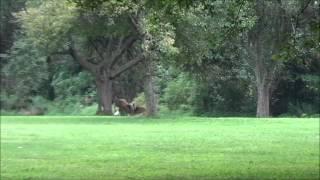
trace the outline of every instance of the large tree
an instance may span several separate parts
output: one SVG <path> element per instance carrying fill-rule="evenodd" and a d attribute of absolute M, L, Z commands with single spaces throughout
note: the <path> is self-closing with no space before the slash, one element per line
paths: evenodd
<path fill-rule="evenodd" d="M 283 56 L 287 51 L 296 30 L 296 26 L 299 21 L 299 16 L 304 13 L 308 6 L 313 6 L 313 1 L 290 2 L 288 1 L 272 1 L 256 0 L 254 9 L 257 20 L 254 26 L 247 34 L 247 44 L 246 46 L 248 54 L 248 61 L 251 65 L 255 73 L 257 93 L 257 111 L 256 113 L 258 117 L 266 117 L 270 116 L 270 102 L 273 92 L 277 87 L 278 78 L 282 70 L 284 60 L 289 60 L 293 57 L 287 56 Z"/>
<path fill-rule="evenodd" d="M 125 8 L 126 9 L 128 5 L 131 5 L 134 13 L 129 14 L 129 18 L 136 31 L 141 37 L 142 53 L 144 57 L 144 68 L 145 72 L 144 81 L 144 92 L 146 100 L 147 112 L 146 114 L 149 116 L 154 116 L 157 114 L 158 106 L 157 108 L 158 100 L 155 83 L 156 64 L 156 60 L 159 60 L 159 52 L 163 54 L 162 50 L 172 46 L 172 44 L 163 42 L 167 40 L 173 40 L 170 36 L 171 34 L 168 29 L 163 27 L 166 23 L 158 20 L 164 17 L 166 12 L 161 8 L 162 2 L 160 4 L 149 1 L 150 0 L 138 1 L 126 0 L 115 2 L 107 0 L 95 0 L 91 1 L 87 0 L 73 0 L 77 5 L 83 9 L 88 10 L 95 10 L 107 5 L 114 4 L 112 5 L 116 6 L 121 9 Z"/>
<path fill-rule="evenodd" d="M 155 116 L 157 109 L 157 99 L 153 76 L 155 69 L 155 63 L 154 61 L 157 57 L 155 49 L 159 49 L 159 44 L 166 46 L 171 46 L 172 44 L 164 43 L 167 39 L 166 28 L 159 30 L 158 26 L 153 21 L 157 15 L 153 10 L 148 9 L 144 6 L 146 2 L 124 1 L 107 1 L 94 8 L 86 7 L 72 2 L 46 0 L 39 4 L 29 3 L 26 10 L 19 13 L 17 16 L 22 25 L 23 36 L 36 40 L 32 44 L 45 56 L 49 56 L 66 55 L 70 56 L 94 77 L 99 101 L 98 114 L 112 114 L 112 106 L 113 94 L 112 90 L 114 80 L 129 69 L 143 60 L 146 72 L 144 79 L 144 84 L 147 103 L 147 115 Z"/>
<path fill-rule="evenodd" d="M 121 74 L 144 59 L 144 55 L 141 51 L 139 45 L 134 44 L 138 41 L 142 41 L 142 36 L 136 29 L 130 18 L 135 15 L 132 11 L 115 7 L 110 7 L 109 4 L 93 11 L 84 11 L 75 7 L 74 3 L 68 3 L 65 1 L 50 1 L 48 0 L 39 5 L 29 5 L 25 11 L 21 12 L 18 16 L 26 36 L 35 38 L 34 44 L 43 54 L 48 56 L 61 55 L 69 55 L 85 69 L 91 73 L 95 78 L 99 103 L 98 114 L 112 114 L 112 100 L 113 96 L 112 91 L 113 80 Z M 127 4 L 129 9 L 131 4 Z"/>

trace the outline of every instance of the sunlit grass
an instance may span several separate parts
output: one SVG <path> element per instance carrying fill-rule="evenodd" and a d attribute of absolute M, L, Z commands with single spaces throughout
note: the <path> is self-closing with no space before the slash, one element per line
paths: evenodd
<path fill-rule="evenodd" d="M 292 179 L 319 179 L 319 119 L 296 119 L 292 118 L 274 119 L 234 118 L 212 118 L 178 117 L 150 119 L 143 118 L 117 117 L 47 117 L 1 117 L 1 179 L 155 179 Z"/>

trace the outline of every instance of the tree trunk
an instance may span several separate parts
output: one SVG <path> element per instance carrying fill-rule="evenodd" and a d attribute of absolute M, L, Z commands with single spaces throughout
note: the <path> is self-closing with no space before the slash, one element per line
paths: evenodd
<path fill-rule="evenodd" d="M 55 90 L 53 85 L 52 84 L 53 79 L 54 75 L 54 70 L 53 66 L 54 67 L 52 60 L 50 56 L 48 56 L 46 61 L 47 63 L 48 78 L 47 85 L 47 98 L 51 101 L 53 101 L 55 98 Z"/>
<path fill-rule="evenodd" d="M 267 2 L 263 0 L 255 0 L 255 8 L 257 19 L 254 26 L 250 30 L 248 33 L 248 43 L 247 47 L 249 55 L 249 64 L 254 68 L 256 81 L 257 93 L 257 117 L 266 117 L 270 116 L 270 102 L 277 77 L 283 62 L 273 60 L 274 55 L 279 55 L 290 39 L 289 35 L 292 29 L 290 19 L 291 15 L 287 14 L 281 4 L 281 0 Z"/>
<path fill-rule="evenodd" d="M 112 110 L 112 80 L 111 80 L 108 78 L 102 80 L 101 79 L 97 80 L 96 81 L 97 91 L 99 103 L 98 101 L 98 107 L 97 114 L 104 115 L 113 115 Z"/>
<path fill-rule="evenodd" d="M 259 117 L 269 117 L 270 115 L 270 105 L 271 89 L 272 79 L 273 79 L 271 75 L 268 71 L 267 67 L 264 63 L 263 59 L 264 60 L 260 53 L 261 52 L 258 48 L 257 53 L 257 55 L 255 71 L 256 80 L 257 94 L 257 107 L 256 116 Z"/>
<path fill-rule="evenodd" d="M 257 85 L 257 95 L 258 93 L 257 99 L 258 97 L 257 104 L 257 117 L 269 117 L 270 115 L 270 92 L 267 84 L 262 83 Z"/>
<path fill-rule="evenodd" d="M 144 90 L 146 101 L 146 115 L 149 116 L 155 116 L 157 113 L 157 96 L 155 92 L 155 88 L 153 80 L 154 80 L 153 77 L 152 72 L 153 74 L 153 64 L 147 60 L 149 62 L 146 62 L 146 73 L 144 85 Z"/>
<path fill-rule="evenodd" d="M 257 50 L 256 52 L 257 54 L 255 62 L 255 75 L 256 79 L 257 97 L 257 107 L 256 116 L 259 117 L 269 117 L 270 115 L 270 89 L 272 78 L 273 77 L 269 77 L 270 73 L 268 71 L 267 66 L 263 63 L 264 58 L 261 55 L 261 50 L 259 45 L 257 45 Z"/>

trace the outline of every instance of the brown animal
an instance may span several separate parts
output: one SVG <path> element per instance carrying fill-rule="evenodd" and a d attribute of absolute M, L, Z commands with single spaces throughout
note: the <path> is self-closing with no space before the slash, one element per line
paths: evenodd
<path fill-rule="evenodd" d="M 117 99 L 115 100 L 115 104 L 119 109 L 119 111 L 121 115 L 125 114 L 134 115 L 139 114 L 145 112 L 145 108 L 140 106 L 136 106 L 135 103 L 129 103 L 124 99 Z"/>

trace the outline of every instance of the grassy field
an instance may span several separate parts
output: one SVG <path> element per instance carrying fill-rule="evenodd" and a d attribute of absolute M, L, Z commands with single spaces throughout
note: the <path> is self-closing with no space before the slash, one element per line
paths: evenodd
<path fill-rule="evenodd" d="M 13 117 L 1 117 L 1 180 L 12 179 L 52 179 L 56 180 L 65 179 L 85 179 L 89 180 L 102 179 L 319 179 L 319 119 L 297 119 L 293 118 L 281 119 L 229 118 L 203 118 L 189 117 L 150 119 L 126 117 Z"/>

